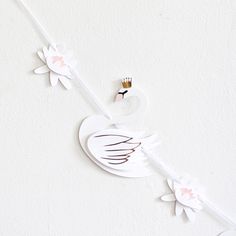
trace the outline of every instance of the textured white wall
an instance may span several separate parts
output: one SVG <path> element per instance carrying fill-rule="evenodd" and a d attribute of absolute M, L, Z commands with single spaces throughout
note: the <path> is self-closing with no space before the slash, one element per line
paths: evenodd
<path fill-rule="evenodd" d="M 26 0 L 51 33 L 60 42 L 64 42 L 73 50 L 79 61 L 80 74 L 103 101 L 109 105 L 117 85 L 114 81 L 128 75 L 132 77 L 147 93 L 151 102 L 146 122 L 151 131 L 158 131 L 163 143 L 161 150 L 163 158 L 180 172 L 187 172 L 197 177 L 205 185 L 209 196 L 236 219 L 236 124 L 236 5 L 233 0 L 96 0 L 46 0 L 34 1 Z M 0 66 L 1 70 L 0 83 L 0 236 L 73 236 L 77 235 L 90 236 L 152 236 L 156 235 L 167 236 L 179 235 L 184 236 L 216 236 L 224 227 L 203 212 L 200 213 L 195 224 L 188 224 L 184 219 L 174 217 L 170 205 L 159 201 L 158 197 L 169 191 L 161 175 L 143 179 L 125 179 L 109 175 L 98 168 L 84 155 L 78 143 L 77 133 L 81 120 L 94 112 L 76 89 L 67 92 L 59 86 L 53 89 L 49 87 L 48 76 L 37 76 L 32 73 L 33 69 L 41 64 L 35 54 L 45 43 L 16 5 L 14 0 L 0 0 Z"/>

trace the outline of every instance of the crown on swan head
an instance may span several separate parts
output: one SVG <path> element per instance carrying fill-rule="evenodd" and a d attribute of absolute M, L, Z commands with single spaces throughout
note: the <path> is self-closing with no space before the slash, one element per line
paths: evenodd
<path fill-rule="evenodd" d="M 123 88 L 131 88 L 132 86 L 132 78 L 125 78 L 123 79 L 122 80 L 122 84 Z"/>

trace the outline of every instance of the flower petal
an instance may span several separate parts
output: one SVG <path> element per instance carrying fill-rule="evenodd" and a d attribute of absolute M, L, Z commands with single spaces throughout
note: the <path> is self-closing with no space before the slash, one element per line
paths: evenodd
<path fill-rule="evenodd" d="M 37 54 L 40 59 L 45 63 L 46 63 L 45 57 L 42 51 L 38 51 Z"/>
<path fill-rule="evenodd" d="M 196 213 L 190 208 L 189 207 L 185 207 L 184 210 L 188 219 L 190 220 L 188 221 L 194 222 L 196 217 Z"/>
<path fill-rule="evenodd" d="M 48 49 L 46 48 L 48 47 L 43 47 L 43 53 L 46 59 L 49 53 Z"/>
<path fill-rule="evenodd" d="M 42 74 L 46 73 L 50 71 L 47 65 L 44 65 L 34 70 L 34 73 L 38 74 Z"/>
<path fill-rule="evenodd" d="M 173 192 L 174 190 L 173 185 L 173 181 L 171 179 L 167 179 L 167 182 L 169 187 Z"/>
<path fill-rule="evenodd" d="M 178 202 L 176 200 L 175 209 L 175 214 L 176 216 L 180 216 L 183 212 L 184 208 L 183 205 L 182 205 Z"/>
<path fill-rule="evenodd" d="M 172 193 L 170 194 L 168 194 L 161 197 L 161 200 L 164 201 L 173 202 L 171 201 L 176 201 L 175 195 Z"/>
<path fill-rule="evenodd" d="M 51 71 L 50 74 L 50 82 L 52 87 L 53 85 L 53 87 L 57 84 L 59 76 L 58 78 L 58 74 L 55 73 Z"/>
<path fill-rule="evenodd" d="M 70 87 L 72 87 L 70 82 L 69 79 L 63 76 L 60 76 L 59 79 L 60 81 L 67 90 L 68 88 L 68 90 L 72 88 Z"/>

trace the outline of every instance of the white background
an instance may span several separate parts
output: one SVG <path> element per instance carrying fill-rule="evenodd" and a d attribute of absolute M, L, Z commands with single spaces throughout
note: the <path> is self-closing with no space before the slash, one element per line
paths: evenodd
<path fill-rule="evenodd" d="M 182 173 L 188 172 L 197 177 L 207 190 L 208 196 L 236 220 L 236 123 L 236 7 L 233 0 L 49 0 L 27 1 L 31 8 L 57 41 L 66 43 L 74 52 L 79 62 L 80 75 L 109 107 L 112 102 L 113 93 L 118 89 L 116 81 L 126 76 L 132 76 L 136 83 L 145 90 L 149 97 L 150 105 L 145 122 L 150 130 L 159 134 L 162 140 L 161 153 L 164 160 Z M 209 236 L 216 235 L 225 228 L 204 212 L 199 213 L 195 224 L 188 224 L 185 218 L 177 218 L 173 216 L 173 205 L 161 202 L 158 197 L 169 191 L 162 175 L 140 179 L 128 179 L 116 177 L 106 173 L 97 167 L 85 156 L 78 143 L 78 129 L 82 119 L 95 112 L 76 88 L 66 92 L 61 86 L 50 88 L 48 75 L 38 76 L 31 71 L 43 63 L 34 54 L 46 44 L 30 22 L 13 0 L 0 0 L 0 7 L 0 188 L 0 236 L 135 236 Z"/>

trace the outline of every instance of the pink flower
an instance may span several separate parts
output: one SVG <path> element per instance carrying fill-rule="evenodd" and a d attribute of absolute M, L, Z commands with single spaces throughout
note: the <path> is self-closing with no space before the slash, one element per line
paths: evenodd
<path fill-rule="evenodd" d="M 50 77 L 50 82 L 52 86 L 53 86 L 57 85 L 58 81 L 60 81 L 66 89 L 70 89 L 71 87 L 70 79 L 72 78 L 72 74 L 71 72 L 76 63 L 71 57 L 69 53 L 66 51 L 64 47 L 60 45 L 56 45 L 55 47 L 51 46 L 50 45 L 48 49 L 44 46 L 43 50 L 38 52 L 39 57 L 45 64 L 34 71 L 36 74 L 40 74 L 49 73 Z"/>
<path fill-rule="evenodd" d="M 200 198 L 200 189 L 198 185 L 192 181 L 189 180 L 185 178 L 182 178 L 178 181 L 171 180 L 169 179 L 167 180 L 169 188 L 172 190 L 172 193 L 163 196 L 160 198 L 164 201 L 171 201 L 175 202 L 175 212 L 176 216 L 179 216 L 185 213 L 187 217 L 190 221 L 194 221 L 196 213 L 200 211 L 202 208 L 202 202 Z"/>

